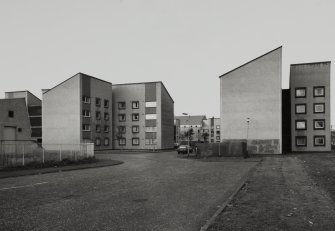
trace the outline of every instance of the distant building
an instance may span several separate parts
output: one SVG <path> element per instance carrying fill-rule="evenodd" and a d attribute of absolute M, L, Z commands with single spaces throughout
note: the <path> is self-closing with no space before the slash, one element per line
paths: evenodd
<path fill-rule="evenodd" d="M 114 149 L 168 149 L 174 147 L 174 102 L 167 90 L 162 82 L 146 82 L 144 83 L 120 84 L 113 85 L 113 120 L 114 122 L 113 131 Z"/>
<path fill-rule="evenodd" d="M 220 142 L 221 139 L 220 118 L 216 118 L 212 117 L 213 118 L 208 118 L 208 119 L 203 121 L 203 125 L 201 133 L 202 133 L 202 141 L 211 143 Z"/>
<path fill-rule="evenodd" d="M 5 99 L 0 99 L 0 140 L 25 141 L 34 141 L 41 142 L 42 135 L 41 106 L 41 100 L 34 95 L 28 91 L 17 91 L 13 92 L 5 92 Z"/>
<path fill-rule="evenodd" d="M 179 143 L 180 141 L 180 120 L 178 119 L 174 119 L 174 141 L 175 143 Z"/>
<path fill-rule="evenodd" d="M 281 87 L 282 77 L 282 47 L 279 47 L 231 71 L 220 76 L 220 108 L 221 106 L 220 118 L 224 118 L 221 122 L 221 140 L 225 141 L 236 140 L 247 140 L 247 145 L 249 153 L 261 153 L 278 154 L 282 152 L 282 91 Z"/>
<path fill-rule="evenodd" d="M 187 135 L 184 135 L 192 129 L 193 131 L 193 135 L 191 136 L 191 140 L 194 141 L 199 142 L 203 141 L 202 130 L 203 130 L 204 120 L 206 120 L 207 119 L 205 115 L 192 115 L 188 116 L 175 116 L 175 119 L 178 119 L 180 122 L 180 141 L 187 141 L 188 139 Z"/>
<path fill-rule="evenodd" d="M 52 88 L 43 92 L 42 123 L 43 147 L 47 148 L 56 145 L 64 145 L 68 149 L 76 149 L 80 143 L 95 143 L 95 149 L 112 149 L 112 83 L 82 73 L 78 73 L 63 82 Z"/>
<path fill-rule="evenodd" d="M 331 151 L 331 131 L 330 108 L 330 62 L 319 62 L 317 63 L 292 64 L 290 70 L 291 114 L 292 148 L 292 152 L 309 151 L 317 152 L 322 151 Z"/>

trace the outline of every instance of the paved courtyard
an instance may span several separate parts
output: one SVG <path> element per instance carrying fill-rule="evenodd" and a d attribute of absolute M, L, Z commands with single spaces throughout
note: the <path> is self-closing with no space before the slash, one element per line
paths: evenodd
<path fill-rule="evenodd" d="M 117 154 L 99 154 L 98 158 L 121 160 L 124 164 L 114 166 L 92 169 L 0 179 L 0 230 L 198 230 L 230 195 L 239 182 L 257 162 L 257 160 L 232 159 L 228 158 L 221 162 L 207 162 L 190 159 L 177 158 L 176 152 L 167 152 L 163 153 Z"/>

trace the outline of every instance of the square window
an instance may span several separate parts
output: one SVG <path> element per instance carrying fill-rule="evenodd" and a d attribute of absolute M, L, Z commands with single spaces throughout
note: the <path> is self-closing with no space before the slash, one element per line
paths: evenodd
<path fill-rule="evenodd" d="M 307 121 L 305 120 L 296 120 L 295 123 L 296 130 L 306 130 L 307 128 Z"/>
<path fill-rule="evenodd" d="M 95 142 L 96 146 L 100 146 L 101 145 L 101 141 L 100 138 L 96 138 L 96 141 Z"/>
<path fill-rule="evenodd" d="M 146 145 L 156 145 L 157 144 L 157 140 L 155 139 L 146 139 L 145 142 Z"/>
<path fill-rule="evenodd" d="M 220 136 L 216 136 L 216 140 L 220 140 Z"/>
<path fill-rule="evenodd" d="M 110 126 L 106 125 L 104 127 L 104 132 L 107 133 L 109 132 L 109 127 Z"/>
<path fill-rule="evenodd" d="M 314 122 L 314 130 L 324 130 L 325 128 L 325 120 L 323 119 L 315 119 Z"/>
<path fill-rule="evenodd" d="M 298 98 L 305 98 L 306 96 L 306 88 L 295 88 L 295 97 Z"/>
<path fill-rule="evenodd" d="M 139 109 L 139 101 L 133 101 L 132 104 L 132 109 Z"/>
<path fill-rule="evenodd" d="M 220 125 L 216 125 L 216 129 L 220 129 Z"/>
<path fill-rule="evenodd" d="M 325 146 L 325 136 L 314 136 L 314 146 Z"/>
<path fill-rule="evenodd" d="M 157 119 L 157 114 L 146 114 L 145 116 L 146 120 L 153 120 Z"/>
<path fill-rule="evenodd" d="M 109 107 L 109 100 L 106 100 L 105 98 L 104 103 L 104 107 L 107 108 Z"/>
<path fill-rule="evenodd" d="M 82 130 L 85 131 L 90 131 L 90 125 L 88 124 L 83 124 L 82 126 Z"/>
<path fill-rule="evenodd" d="M 104 115 L 104 120 L 108 121 L 109 119 L 109 113 L 105 112 Z"/>
<path fill-rule="evenodd" d="M 139 126 L 132 126 L 132 132 L 135 133 L 139 133 Z"/>
<path fill-rule="evenodd" d="M 100 98 L 96 98 L 96 106 L 101 106 L 101 99 Z"/>
<path fill-rule="evenodd" d="M 146 102 L 146 107 L 157 107 L 157 103 L 155 101 L 153 102 Z"/>
<path fill-rule="evenodd" d="M 319 87 L 314 87 L 313 90 L 313 96 L 316 97 L 324 97 L 325 95 L 325 87 L 321 86 L 317 86 Z"/>
<path fill-rule="evenodd" d="M 132 145 L 139 145 L 140 144 L 139 140 L 140 142 L 139 138 L 132 138 Z"/>
<path fill-rule="evenodd" d="M 138 113 L 134 113 L 133 115 L 132 113 L 132 121 L 139 121 L 139 114 Z"/>
<path fill-rule="evenodd" d="M 90 117 L 90 111 L 88 110 L 83 110 L 82 113 L 83 117 Z"/>
<path fill-rule="evenodd" d="M 216 131 L 216 134 L 219 135 L 220 135 L 220 131 Z"/>
<path fill-rule="evenodd" d="M 124 114 L 119 114 L 118 117 L 119 117 L 119 121 L 122 122 L 126 121 L 126 115 Z"/>
<path fill-rule="evenodd" d="M 86 96 L 83 96 L 82 99 L 83 102 L 89 104 L 90 104 L 90 97 Z"/>
<path fill-rule="evenodd" d="M 323 103 L 314 103 L 314 113 L 324 113 L 325 111 L 325 104 Z"/>
<path fill-rule="evenodd" d="M 118 131 L 121 135 L 122 134 L 126 133 L 126 127 L 124 126 L 120 126 L 118 127 Z"/>
<path fill-rule="evenodd" d="M 126 107 L 126 102 L 118 102 L 118 109 L 125 109 Z"/>
<path fill-rule="evenodd" d="M 124 138 L 120 138 L 119 141 L 119 145 L 123 146 L 126 145 L 126 139 Z"/>
<path fill-rule="evenodd" d="M 296 114 L 306 114 L 306 104 L 296 104 L 295 107 Z"/>
<path fill-rule="evenodd" d="M 100 111 L 96 111 L 96 120 L 100 120 L 101 118 L 101 112 Z"/>
<path fill-rule="evenodd" d="M 305 136 L 297 136 L 296 139 L 296 146 L 307 146 L 307 137 Z"/>
<path fill-rule="evenodd" d="M 104 144 L 105 146 L 109 146 L 109 138 L 104 138 Z"/>
<path fill-rule="evenodd" d="M 99 133 L 101 132 L 101 126 L 100 125 L 96 125 L 96 132 Z"/>
<path fill-rule="evenodd" d="M 10 118 L 14 118 L 14 111 L 10 110 L 8 112 L 8 117 Z"/>

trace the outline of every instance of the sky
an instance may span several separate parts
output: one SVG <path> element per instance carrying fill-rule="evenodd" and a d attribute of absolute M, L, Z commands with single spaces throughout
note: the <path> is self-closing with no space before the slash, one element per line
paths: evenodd
<path fill-rule="evenodd" d="M 175 115 L 180 115 L 184 112 L 193 115 L 220 116 L 220 99 L 219 76 L 279 46 L 283 46 L 282 87 L 288 88 L 290 64 L 310 62 L 335 61 L 335 33 L 334 29 L 335 17 L 335 0 L 329 0 L 243 0 L 94 0 L 28 0 L 0 0 L 0 99 L 6 91 L 27 90 L 41 98 L 41 89 L 49 89 L 79 72 L 109 81 L 114 84 L 139 82 L 162 81 L 175 101 Z M 334 70 L 332 67 L 332 103 L 335 99 Z M 332 124 L 335 125 L 335 107 L 332 107 Z"/>

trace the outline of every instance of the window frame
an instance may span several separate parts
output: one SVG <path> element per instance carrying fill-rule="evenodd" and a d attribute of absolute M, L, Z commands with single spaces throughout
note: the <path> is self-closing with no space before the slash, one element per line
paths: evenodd
<path fill-rule="evenodd" d="M 139 121 L 140 120 L 139 113 L 132 113 L 132 121 Z M 134 119 L 134 115 L 135 117 L 137 114 L 137 119 Z"/>
<path fill-rule="evenodd" d="M 118 133 L 122 134 L 126 134 L 126 126 L 121 126 L 123 125 L 119 126 L 118 127 Z M 122 128 L 122 129 L 121 130 L 121 128 Z"/>
<path fill-rule="evenodd" d="M 313 126 L 314 130 L 325 130 L 326 124 L 326 123 L 325 119 L 314 119 L 313 122 Z M 324 126 L 322 127 L 324 128 L 316 128 L 315 123 L 318 121 L 322 121 Z"/>
<path fill-rule="evenodd" d="M 109 121 L 109 113 L 108 112 L 104 112 L 104 119 L 105 121 Z"/>
<path fill-rule="evenodd" d="M 101 112 L 100 111 L 96 111 L 96 120 L 101 120 Z M 98 117 L 98 115 L 99 115 L 99 116 Z"/>
<path fill-rule="evenodd" d="M 298 147 L 307 147 L 307 136 L 296 136 L 295 139 L 295 146 Z M 304 138 L 305 140 L 305 144 L 303 145 L 298 145 L 298 142 L 297 142 L 299 138 Z"/>
<path fill-rule="evenodd" d="M 106 137 L 104 139 L 104 146 L 109 146 L 110 144 L 109 139 L 110 138 Z M 107 145 L 106 143 L 107 140 Z"/>
<path fill-rule="evenodd" d="M 295 114 L 306 114 L 307 112 L 307 105 L 305 104 L 295 104 Z M 297 106 L 304 106 L 305 107 L 305 111 L 302 113 L 298 113 L 297 110 Z"/>
<path fill-rule="evenodd" d="M 91 102 L 91 98 L 88 96 L 83 95 L 82 98 L 82 102 L 88 104 L 92 103 Z"/>
<path fill-rule="evenodd" d="M 137 125 L 133 125 L 132 128 L 132 133 L 139 133 L 140 131 L 139 130 L 139 126 Z M 134 131 L 134 128 L 137 128 L 137 131 Z"/>
<path fill-rule="evenodd" d="M 126 109 L 126 102 L 124 101 L 119 101 L 118 104 L 118 108 L 119 110 L 123 110 Z M 119 105 L 123 104 L 125 106 L 122 107 Z"/>
<path fill-rule="evenodd" d="M 325 86 L 316 86 L 314 87 L 313 88 L 313 97 L 325 97 Z M 322 88 L 323 90 L 323 95 L 317 95 L 316 96 L 315 91 L 317 88 Z"/>
<path fill-rule="evenodd" d="M 132 101 L 132 109 L 139 109 L 139 101 Z M 137 104 L 137 107 L 134 107 L 134 104 Z"/>
<path fill-rule="evenodd" d="M 89 132 L 87 131 L 91 131 L 91 127 L 90 124 L 82 124 L 82 131 Z M 88 129 L 85 128 L 85 126 L 88 126 Z"/>
<path fill-rule="evenodd" d="M 83 109 L 82 112 L 82 116 L 86 118 L 90 118 L 91 116 L 91 111 L 89 110 Z M 86 115 L 86 112 L 88 112 L 88 115 Z"/>
<path fill-rule="evenodd" d="M 135 146 L 139 146 L 140 144 L 140 139 L 137 137 L 133 137 L 132 140 L 132 145 Z M 134 140 L 138 140 L 138 143 L 136 144 L 134 144 Z"/>
<path fill-rule="evenodd" d="M 96 96 L 95 105 L 98 107 L 102 106 L 101 105 L 101 98 L 97 97 Z"/>
<path fill-rule="evenodd" d="M 315 147 L 322 147 L 326 146 L 326 137 L 321 135 L 315 135 L 317 136 L 313 136 L 313 143 Z M 315 140 L 318 138 L 323 138 L 324 142 L 324 143 L 320 145 L 318 144 L 316 144 Z"/>
<path fill-rule="evenodd" d="M 118 114 L 118 118 L 119 122 L 126 122 L 126 114 L 122 113 L 120 114 Z M 124 116 L 124 120 L 122 120 L 121 121 L 120 116 Z"/>
<path fill-rule="evenodd" d="M 8 110 L 8 118 L 14 118 L 15 116 L 15 114 L 13 110 Z"/>
<path fill-rule="evenodd" d="M 307 129 L 307 120 L 299 119 L 300 120 L 295 120 L 295 130 L 300 131 L 308 130 Z M 297 123 L 299 122 L 304 122 L 305 124 L 305 128 L 301 128 L 303 129 L 297 127 Z"/>
<path fill-rule="evenodd" d="M 307 94 L 307 88 L 305 87 L 298 87 L 296 88 L 295 89 L 295 98 L 306 98 Z M 305 92 L 304 96 L 297 96 L 297 90 L 304 90 L 304 94 Z"/>
<path fill-rule="evenodd" d="M 96 130 L 96 133 L 101 133 L 101 126 L 102 125 L 98 124 L 96 126 L 95 132 Z M 99 128 L 99 129 L 98 130 L 98 128 Z"/>
<path fill-rule="evenodd" d="M 119 141 L 118 142 L 119 146 L 125 146 L 126 144 L 126 138 L 121 138 L 117 140 Z M 121 140 L 125 142 L 123 144 L 121 141 Z"/>
<path fill-rule="evenodd" d="M 101 146 L 101 139 L 98 137 L 96 137 L 95 142 L 96 147 L 97 146 Z M 98 140 L 99 142 L 100 143 L 97 142 Z"/>
<path fill-rule="evenodd" d="M 110 128 L 109 125 L 104 125 L 104 133 L 109 133 L 110 132 Z M 107 128 L 107 129 L 106 130 L 106 128 Z"/>
<path fill-rule="evenodd" d="M 325 103 L 314 103 L 313 106 L 313 113 L 316 114 L 324 114 L 325 112 Z M 323 105 L 323 111 L 321 112 L 316 112 L 315 110 L 315 106 L 318 105 Z"/>
<path fill-rule="evenodd" d="M 109 100 L 105 99 L 104 100 L 104 108 L 109 108 Z"/>

